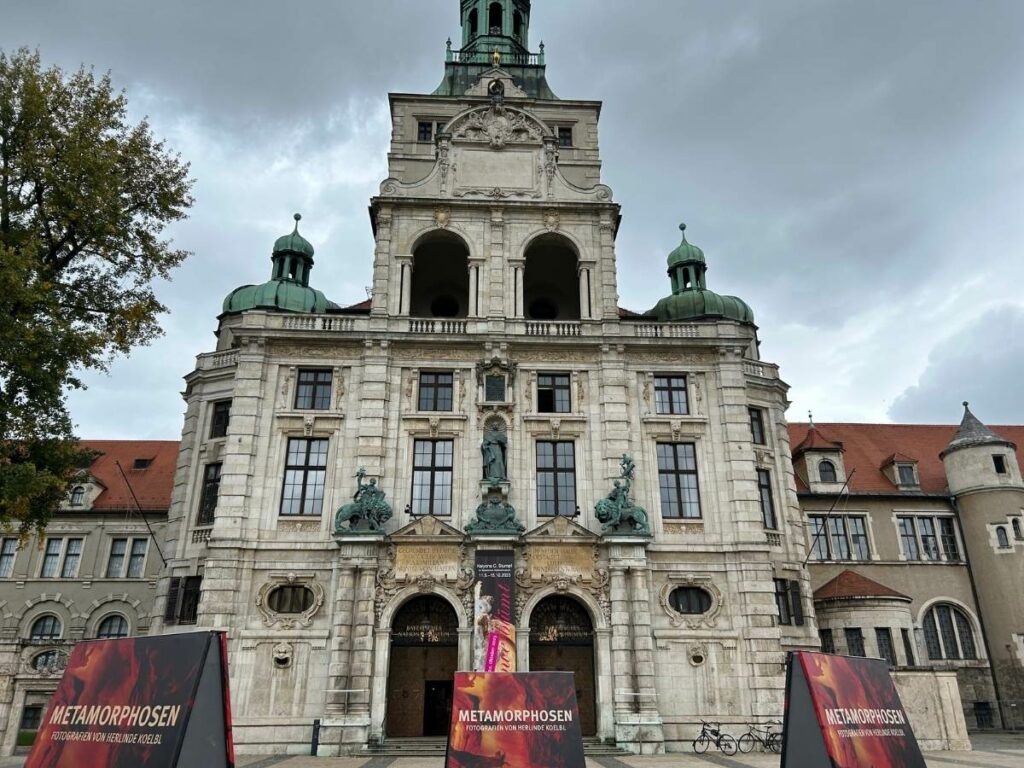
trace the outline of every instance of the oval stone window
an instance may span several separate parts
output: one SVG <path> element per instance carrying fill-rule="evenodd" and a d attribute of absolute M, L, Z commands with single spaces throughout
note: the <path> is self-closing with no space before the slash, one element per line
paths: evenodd
<path fill-rule="evenodd" d="M 681 587 L 672 591 L 669 597 L 669 602 L 673 609 L 683 614 L 703 614 L 710 610 L 712 603 L 711 595 L 703 589 L 696 587 Z"/>
<path fill-rule="evenodd" d="M 284 585 L 272 590 L 267 598 L 267 604 L 271 611 L 282 614 L 299 614 L 305 612 L 313 605 L 314 597 L 312 590 L 304 586 L 298 585 Z"/>

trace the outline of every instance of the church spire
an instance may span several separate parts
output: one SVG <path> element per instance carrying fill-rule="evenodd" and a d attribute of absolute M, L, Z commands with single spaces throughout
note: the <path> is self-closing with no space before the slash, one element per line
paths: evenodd
<path fill-rule="evenodd" d="M 528 35 L 530 11 L 530 0 L 461 0 L 462 45 L 464 51 L 473 50 L 482 55 L 492 55 L 495 50 L 503 56 L 528 55 Z"/>

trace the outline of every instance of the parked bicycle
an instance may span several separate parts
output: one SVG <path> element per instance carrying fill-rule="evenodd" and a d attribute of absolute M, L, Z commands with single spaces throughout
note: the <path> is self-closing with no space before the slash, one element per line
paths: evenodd
<path fill-rule="evenodd" d="M 734 755 L 737 750 L 737 744 L 734 737 L 721 731 L 721 724 L 702 721 L 702 730 L 692 745 L 695 753 L 704 753 L 712 743 L 726 755 Z"/>
<path fill-rule="evenodd" d="M 748 731 L 740 736 L 737 740 L 738 749 L 742 753 L 748 753 L 752 751 L 756 744 L 760 744 L 766 751 L 781 752 L 782 741 L 780 732 L 775 729 L 778 724 L 759 725 L 751 722 L 748 726 Z"/>

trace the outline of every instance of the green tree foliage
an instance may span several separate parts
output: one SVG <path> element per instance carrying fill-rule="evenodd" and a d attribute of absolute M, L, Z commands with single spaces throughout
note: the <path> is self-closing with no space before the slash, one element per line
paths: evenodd
<path fill-rule="evenodd" d="M 183 218 L 192 201 L 188 165 L 153 137 L 146 120 L 134 125 L 128 120 L 126 98 L 112 88 L 109 76 L 97 77 L 85 67 L 70 75 L 55 67 L 43 69 L 38 53 L 23 49 L 7 55 L 0 51 L 0 524 L 28 533 L 43 526 L 64 495 L 69 479 L 89 461 L 76 444 L 66 402 L 67 391 L 82 387 L 82 370 L 105 370 L 115 356 L 160 336 L 159 315 L 165 310 L 152 291 L 154 279 L 166 279 L 188 254 L 173 248 L 161 234 L 168 223 Z"/>

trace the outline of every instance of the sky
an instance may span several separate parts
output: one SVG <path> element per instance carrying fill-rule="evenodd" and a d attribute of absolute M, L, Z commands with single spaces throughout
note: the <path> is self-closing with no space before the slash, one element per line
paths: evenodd
<path fill-rule="evenodd" d="M 709 259 L 708 287 L 744 299 L 754 308 L 764 358 L 779 364 L 790 389 L 790 420 L 907 422 L 957 423 L 964 399 L 987 424 L 1024 423 L 1020 394 L 1024 370 L 1024 2 L 1017 0 L 630 0 L 533 0 L 530 42 L 545 41 L 548 82 L 559 97 L 603 100 L 600 133 L 604 178 L 623 210 L 616 246 L 620 306 L 644 312 L 670 291 L 663 260 L 678 243 L 678 222 Z M 341 305 L 365 300 L 374 249 L 366 206 L 385 176 L 390 127 L 387 92 L 431 92 L 441 80 L 446 37 L 459 41 L 458 0 L 89 0 L 1 0 L 0 48 L 37 47 L 47 65 L 108 71 L 127 95 L 134 119 L 148 117 L 154 132 L 190 162 L 196 201 L 188 219 L 167 229 L 175 244 L 194 253 L 157 294 L 169 308 L 163 337 L 99 374 L 85 376 L 89 388 L 68 398 L 81 438 L 178 439 L 183 422 L 182 377 L 194 367 L 194 355 L 211 350 L 222 299 L 236 286 L 268 279 L 271 243 L 302 213 L 302 233 L 317 247 L 312 283 Z"/>

